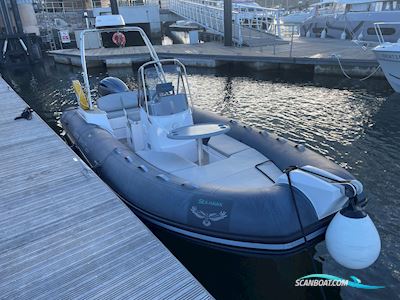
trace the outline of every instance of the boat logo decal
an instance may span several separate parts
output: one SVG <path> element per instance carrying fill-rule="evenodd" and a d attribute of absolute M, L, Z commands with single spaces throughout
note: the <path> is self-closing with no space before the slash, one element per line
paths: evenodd
<path fill-rule="evenodd" d="M 199 203 L 197 204 L 204 205 L 209 205 L 218 207 L 222 207 L 223 205 L 222 203 L 218 201 L 212 200 L 199 199 L 197 202 Z"/>
<path fill-rule="evenodd" d="M 197 218 L 202 219 L 203 219 L 202 224 L 207 227 L 211 225 L 211 221 L 216 222 L 226 218 L 228 216 L 226 211 L 221 211 L 218 213 L 205 213 L 204 211 L 200 210 L 195 206 L 192 206 L 191 211 Z"/>

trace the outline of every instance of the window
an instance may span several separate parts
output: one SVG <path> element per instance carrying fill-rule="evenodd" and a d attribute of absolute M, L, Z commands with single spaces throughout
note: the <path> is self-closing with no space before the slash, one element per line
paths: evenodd
<path fill-rule="evenodd" d="M 344 13 L 346 8 L 346 4 L 341 4 L 337 3 L 336 5 L 335 3 L 335 13 Z"/>
<path fill-rule="evenodd" d="M 394 35 L 396 32 L 397 31 L 393 28 L 381 28 L 382 35 L 386 36 L 390 35 Z M 368 35 L 372 35 L 376 36 L 375 28 L 371 28 L 373 27 L 367 29 L 367 33 Z"/>
<path fill-rule="evenodd" d="M 390 1 L 386 1 L 388 2 L 384 2 L 383 5 L 383 9 L 384 11 L 388 11 L 392 10 L 392 2 Z"/>
<path fill-rule="evenodd" d="M 333 5 L 332 3 L 328 3 L 326 4 L 322 4 L 318 9 L 318 10 L 320 14 L 324 14 L 333 13 Z"/>
<path fill-rule="evenodd" d="M 376 3 L 371 3 L 369 11 L 378 12 L 382 11 L 383 9 L 383 2 L 374 2 Z"/>
<path fill-rule="evenodd" d="M 367 3 L 363 3 L 359 4 L 354 4 L 350 5 L 350 7 L 349 11 L 352 12 L 364 12 L 369 10 L 369 4 Z"/>

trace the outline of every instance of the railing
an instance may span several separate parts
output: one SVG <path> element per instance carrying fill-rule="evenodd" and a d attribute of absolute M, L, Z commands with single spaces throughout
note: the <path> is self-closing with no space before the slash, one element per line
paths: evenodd
<path fill-rule="evenodd" d="M 117 1 L 119 6 L 134 6 L 151 4 L 160 5 L 160 8 L 165 8 L 165 2 L 167 2 L 167 0 L 119 0 Z M 110 0 L 92 0 L 92 8 L 110 7 Z"/>
<path fill-rule="evenodd" d="M 259 30 L 264 30 L 269 33 L 278 35 L 279 37 L 281 34 L 281 15 L 284 11 L 280 9 L 265 8 L 263 7 L 241 4 L 233 3 L 233 11 L 238 13 L 238 17 L 242 25 Z"/>
<path fill-rule="evenodd" d="M 280 16 L 282 11 L 277 9 L 272 9 L 249 5 L 239 4 L 233 4 L 232 8 L 233 34 L 233 39 L 235 43 L 242 45 L 245 38 L 253 38 L 247 35 L 252 32 L 244 29 L 247 28 L 258 31 L 280 36 Z M 169 9 L 173 12 L 202 26 L 209 32 L 223 36 L 224 32 L 224 18 L 223 1 L 203 0 L 169 0 Z M 246 32 L 245 37 L 243 32 Z"/>
<path fill-rule="evenodd" d="M 42 11 L 56 13 L 62 12 L 61 13 L 78 11 L 86 8 L 85 5 L 85 1 L 83 0 L 61 1 L 63 0 L 42 0 L 38 2 L 37 3 L 38 8 Z"/>
<path fill-rule="evenodd" d="M 224 11 L 220 4 L 222 2 L 212 1 L 204 1 L 200 0 L 196 1 L 174 0 L 170 0 L 169 5 L 170 10 L 181 16 L 199 24 L 207 29 L 209 32 L 220 35 L 223 35 L 224 31 Z M 236 19 L 238 14 L 233 12 L 233 17 L 235 20 L 233 28 L 234 36 L 233 38 L 236 43 L 242 44 L 241 35 L 241 29 L 239 23 Z"/>
<path fill-rule="evenodd" d="M 399 25 L 400 28 L 400 22 L 376 22 L 378 23 L 374 23 L 375 32 L 377 36 L 379 43 L 381 44 L 385 43 L 384 36 L 385 35 L 382 31 L 381 25 Z M 385 29 L 384 27 L 383 29 Z"/>

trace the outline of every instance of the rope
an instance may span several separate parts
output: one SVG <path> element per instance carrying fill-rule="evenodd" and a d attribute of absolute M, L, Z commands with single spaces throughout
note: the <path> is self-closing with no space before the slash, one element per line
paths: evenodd
<path fill-rule="evenodd" d="M 309 242 L 306 236 L 303 224 L 301 220 L 300 214 L 295 197 L 294 191 L 291 180 L 290 176 L 290 172 L 299 168 L 295 167 L 290 167 L 284 170 L 284 173 L 286 173 L 287 177 L 292 200 L 296 211 L 297 218 L 299 223 L 302 236 L 306 245 L 306 253 L 308 254 L 309 258 L 311 261 L 313 269 L 315 274 L 319 273 L 313 257 L 310 252 Z M 325 293 L 325 292 L 322 286 L 319 286 L 320 291 L 322 296 L 324 300 L 327 300 Z"/>
<path fill-rule="evenodd" d="M 369 75 L 363 78 L 362 78 L 358 80 L 362 81 L 366 80 L 375 74 L 381 67 L 381 65 L 377 65 L 379 66 Z"/>
<path fill-rule="evenodd" d="M 348 78 L 348 79 L 352 79 L 345 71 L 342 66 L 339 56 L 336 54 L 332 54 L 332 56 L 334 56 L 337 60 L 341 70 L 344 76 Z"/>
<path fill-rule="evenodd" d="M 340 62 L 340 57 L 336 54 L 335 53 L 331 55 L 336 58 L 340 67 L 341 71 L 342 71 L 343 75 L 349 79 L 355 79 L 353 78 L 347 74 L 342 65 L 341 60 Z M 367 76 L 360 79 L 358 80 L 363 81 L 368 79 L 372 76 L 382 67 L 379 64 L 374 71 L 370 74 Z"/>
<path fill-rule="evenodd" d="M 330 180 L 336 183 L 346 184 L 352 187 L 354 193 L 353 197 L 349 197 L 352 202 L 352 206 L 356 204 L 356 195 L 357 191 L 353 184 L 348 180 L 338 180 L 334 178 L 327 176 L 308 170 L 295 166 L 291 166 L 283 171 L 287 177 L 292 200 L 296 211 L 297 217 L 300 227 L 301 233 L 305 242 L 306 247 L 306 251 L 312 263 L 313 269 L 315 273 L 318 273 L 317 267 L 315 261 L 310 252 L 309 242 L 306 235 L 302 221 L 300 215 L 299 208 L 298 208 L 292 183 L 291 181 L 290 172 L 296 170 L 300 170 L 307 173 Z M 324 290 L 322 286 L 319 286 L 321 294 L 324 300 L 327 300 L 326 295 Z"/>

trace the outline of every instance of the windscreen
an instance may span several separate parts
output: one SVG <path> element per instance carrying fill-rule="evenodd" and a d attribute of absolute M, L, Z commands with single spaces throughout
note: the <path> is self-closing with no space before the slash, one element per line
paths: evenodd
<path fill-rule="evenodd" d="M 184 72 L 181 66 L 173 63 L 167 64 L 162 64 L 162 68 L 156 62 L 145 67 L 144 68 L 139 76 L 141 80 L 141 86 L 140 99 L 142 107 L 146 108 L 150 115 L 167 115 L 177 113 L 188 109 L 187 88 L 187 83 Z"/>

